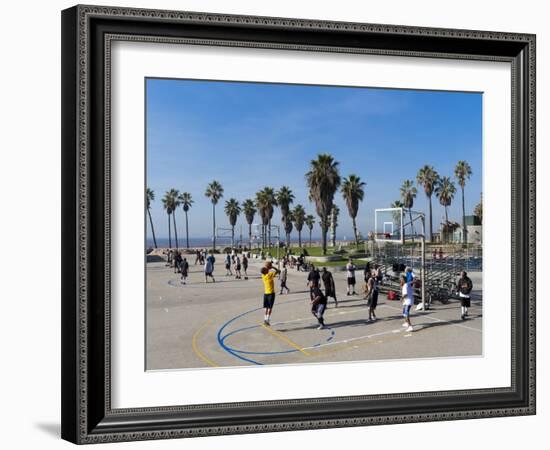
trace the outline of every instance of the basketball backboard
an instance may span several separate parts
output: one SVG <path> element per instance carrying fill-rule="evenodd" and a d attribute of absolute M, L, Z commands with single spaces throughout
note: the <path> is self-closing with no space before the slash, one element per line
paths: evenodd
<path fill-rule="evenodd" d="M 375 221 L 374 240 L 384 242 L 403 243 L 404 239 L 403 226 L 403 208 L 383 208 L 381 209 L 375 209 Z"/>

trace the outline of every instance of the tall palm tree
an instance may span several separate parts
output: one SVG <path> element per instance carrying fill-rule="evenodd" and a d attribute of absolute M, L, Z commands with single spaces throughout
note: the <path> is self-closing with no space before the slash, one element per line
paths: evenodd
<path fill-rule="evenodd" d="M 266 235 L 267 227 L 269 223 L 269 215 L 268 211 L 269 205 L 269 200 L 264 191 L 263 190 L 256 192 L 255 205 L 260 216 L 262 222 L 261 235 L 262 244 L 262 248 L 266 248 Z"/>
<path fill-rule="evenodd" d="M 445 225 L 449 224 L 448 223 L 448 212 L 447 208 L 451 205 L 453 199 L 456 192 L 456 188 L 454 184 L 449 177 L 445 176 L 440 179 L 435 189 L 435 193 L 438 198 L 440 203 L 445 209 Z"/>
<path fill-rule="evenodd" d="M 468 162 L 463 160 L 459 160 L 455 167 L 454 174 L 461 188 L 462 200 L 462 221 L 463 243 L 467 245 L 467 233 L 465 219 L 465 205 L 464 192 L 465 188 L 466 180 L 470 178 L 472 171 L 470 166 Z"/>
<path fill-rule="evenodd" d="M 309 231 L 309 247 L 313 246 L 312 245 L 312 232 L 314 224 L 316 223 L 313 215 L 307 215 L 304 221 Z"/>
<path fill-rule="evenodd" d="M 249 248 L 252 248 L 252 226 L 256 212 L 257 212 L 254 201 L 250 199 L 246 199 L 242 205 L 242 209 L 249 227 Z"/>
<path fill-rule="evenodd" d="M 480 194 L 480 202 L 475 206 L 474 211 L 474 215 L 480 218 L 481 223 L 483 223 L 483 205 L 482 194 Z"/>
<path fill-rule="evenodd" d="M 154 200 L 155 199 L 155 195 L 153 190 L 147 187 L 146 192 L 146 207 L 150 223 L 151 229 L 154 245 L 155 248 L 158 248 L 157 245 L 155 233 L 151 214 L 150 210 L 151 204 Z"/>
<path fill-rule="evenodd" d="M 274 211 L 275 206 L 277 206 L 276 195 L 274 189 L 266 186 L 259 193 L 258 192 L 256 198 L 258 210 L 262 212 L 262 221 L 264 230 L 264 242 L 267 233 L 267 240 L 264 244 L 264 247 L 271 246 L 271 221 L 273 217 Z"/>
<path fill-rule="evenodd" d="M 222 186 L 218 181 L 215 180 L 208 184 L 207 188 L 205 192 L 205 196 L 210 199 L 213 206 L 213 251 L 216 247 L 216 230 L 215 211 L 215 207 L 219 200 L 223 198 L 223 194 L 224 190 Z"/>
<path fill-rule="evenodd" d="M 302 231 L 306 216 L 305 210 L 301 204 L 297 204 L 292 211 L 292 216 L 294 223 L 294 225 L 298 233 L 298 239 L 299 247 L 302 248 L 301 237 L 301 231 Z"/>
<path fill-rule="evenodd" d="M 333 204 L 334 195 L 340 185 L 340 177 L 338 168 L 339 164 L 330 154 L 319 154 L 317 159 L 311 161 L 310 165 L 310 169 L 306 174 L 306 179 L 309 190 L 309 198 L 315 203 L 316 211 L 319 216 L 322 234 L 322 247 L 323 255 L 326 255 L 327 249 L 327 233 L 329 225 L 329 218 Z"/>
<path fill-rule="evenodd" d="M 286 236 L 286 245 L 287 251 L 290 247 L 290 236 L 293 229 L 293 216 L 292 211 L 289 211 L 284 222 L 284 228 Z"/>
<path fill-rule="evenodd" d="M 190 193 L 186 192 L 183 192 L 179 197 L 179 202 L 183 209 L 185 214 L 186 234 L 186 247 L 188 248 L 190 247 L 189 242 L 188 218 L 188 212 L 194 202 Z"/>
<path fill-rule="evenodd" d="M 333 204 L 331 211 L 330 218 L 330 228 L 331 246 L 334 247 L 336 246 L 336 229 L 338 225 L 338 216 L 340 211 L 337 205 Z"/>
<path fill-rule="evenodd" d="M 417 184 L 423 187 L 429 202 L 429 241 L 432 241 L 433 230 L 432 207 L 432 195 L 437 184 L 439 178 L 438 174 L 433 167 L 428 165 L 424 165 L 418 172 L 416 179 Z"/>
<path fill-rule="evenodd" d="M 276 201 L 281 211 L 282 219 L 283 224 L 285 229 L 286 237 L 286 246 L 289 247 L 290 245 L 290 233 L 292 231 L 292 223 L 287 226 L 287 222 L 291 221 L 288 217 L 290 213 L 290 205 L 292 204 L 295 197 L 290 188 L 286 186 L 282 186 L 276 194 Z M 290 232 L 286 231 L 290 227 Z"/>
<path fill-rule="evenodd" d="M 411 231 L 412 240 L 414 243 L 414 227 L 412 221 L 412 209 L 414 202 L 414 200 L 417 194 L 417 190 L 414 186 L 414 180 L 405 180 L 401 186 L 400 191 L 401 199 L 403 203 L 403 207 L 409 211 L 409 215 Z"/>
<path fill-rule="evenodd" d="M 176 220 L 176 215 L 175 213 L 180 204 L 179 197 L 179 191 L 175 189 L 171 189 L 168 194 L 171 200 L 172 217 L 173 221 L 175 240 L 176 249 L 180 248 L 179 247 L 179 243 L 178 240 Z"/>
<path fill-rule="evenodd" d="M 358 213 L 359 202 L 363 201 L 365 183 L 361 181 L 360 177 L 353 174 L 346 178 L 344 178 L 341 189 L 349 214 L 352 219 L 354 233 L 356 245 L 359 243 L 357 226 L 356 221 L 356 217 Z"/>
<path fill-rule="evenodd" d="M 232 228 L 231 237 L 231 247 L 233 248 L 235 247 L 234 242 L 234 231 L 237 219 L 241 211 L 241 207 L 238 201 L 234 198 L 230 198 L 225 204 L 225 212 L 228 217 L 230 224 Z"/>
<path fill-rule="evenodd" d="M 166 192 L 163 198 L 162 199 L 163 206 L 166 211 L 168 218 L 168 227 L 169 247 L 170 249 L 172 244 L 171 237 L 171 216 L 173 212 L 173 202 L 171 197 L 170 192 Z"/>

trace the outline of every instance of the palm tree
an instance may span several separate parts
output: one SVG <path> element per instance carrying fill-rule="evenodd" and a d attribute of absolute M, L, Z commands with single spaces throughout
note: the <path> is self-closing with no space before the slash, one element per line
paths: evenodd
<path fill-rule="evenodd" d="M 453 199 L 456 192 L 456 188 L 454 184 L 449 177 L 445 176 L 440 179 L 435 189 L 435 193 L 438 198 L 440 203 L 445 209 L 445 222 L 446 226 L 449 223 L 448 218 L 448 213 L 447 209 L 451 204 Z"/>
<path fill-rule="evenodd" d="M 205 196 L 211 200 L 213 207 L 213 251 L 216 247 L 216 230 L 215 211 L 215 207 L 218 202 L 223 196 L 224 190 L 222 186 L 219 182 L 214 180 L 207 187 L 205 192 Z"/>
<path fill-rule="evenodd" d="M 188 248 L 190 247 L 189 243 L 188 220 L 188 212 L 194 202 L 190 193 L 186 192 L 183 192 L 179 197 L 179 202 L 183 209 L 185 214 L 186 232 L 186 247 Z"/>
<path fill-rule="evenodd" d="M 228 217 L 230 224 L 232 228 L 231 239 L 231 247 L 234 248 L 234 231 L 237 219 L 241 211 L 240 203 L 234 198 L 230 198 L 225 204 L 225 212 Z"/>
<path fill-rule="evenodd" d="M 288 217 L 290 213 L 290 205 L 293 201 L 295 197 L 290 188 L 286 186 L 282 186 L 276 194 L 276 201 L 281 211 L 283 225 L 284 225 L 286 235 L 286 246 L 289 247 L 290 245 L 290 233 L 292 230 L 292 223 L 287 226 L 287 222 L 291 221 Z M 290 227 L 290 232 L 286 231 Z"/>
<path fill-rule="evenodd" d="M 173 204 L 172 199 L 170 195 L 170 192 L 166 192 L 163 198 L 162 199 L 163 206 L 166 211 L 168 216 L 169 234 L 169 247 L 170 249 L 172 244 L 171 241 L 171 214 L 173 213 L 173 209 L 172 208 Z"/>
<path fill-rule="evenodd" d="M 334 196 L 340 185 L 340 178 L 338 168 L 339 163 L 329 154 L 319 154 L 316 160 L 312 160 L 310 164 L 310 171 L 306 173 L 306 179 L 309 190 L 309 198 L 314 201 L 316 207 L 316 211 L 319 216 L 322 234 L 322 243 L 323 255 L 326 255 L 327 247 L 327 233 L 329 225 L 329 218 L 332 208 Z"/>
<path fill-rule="evenodd" d="M 179 197 L 179 191 L 175 189 L 171 189 L 168 194 L 171 200 L 172 218 L 173 220 L 174 230 L 176 249 L 180 248 L 179 247 L 177 232 L 176 219 L 176 215 L 175 213 L 180 204 Z"/>
<path fill-rule="evenodd" d="M 269 223 L 269 214 L 268 216 L 269 201 L 263 190 L 256 192 L 255 205 L 260 216 L 262 223 L 261 235 L 262 243 L 262 248 L 266 248 L 266 235 L 267 227 Z"/>
<path fill-rule="evenodd" d="M 356 217 L 358 213 L 359 202 L 363 201 L 364 195 L 364 189 L 365 183 L 361 181 L 360 177 L 353 174 L 346 178 L 344 178 L 341 189 L 349 214 L 352 219 L 354 233 L 356 244 L 357 246 L 359 244 L 358 233 L 356 221 Z"/>
<path fill-rule="evenodd" d="M 301 231 L 302 231 L 306 216 L 305 210 L 301 204 L 295 206 L 292 212 L 292 216 L 294 223 L 294 225 L 298 233 L 298 239 L 300 249 L 302 247 L 301 240 Z"/>
<path fill-rule="evenodd" d="M 482 194 L 480 194 L 480 202 L 475 206 L 474 211 L 474 215 L 480 218 L 481 223 L 483 223 L 483 205 Z"/>
<path fill-rule="evenodd" d="M 463 160 L 459 160 L 455 167 L 454 174 L 461 188 L 462 198 L 462 221 L 463 243 L 467 245 L 467 233 L 465 219 L 465 205 L 464 192 L 466 180 L 470 178 L 472 171 L 470 166 L 468 162 Z"/>
<path fill-rule="evenodd" d="M 400 193 L 403 204 L 403 207 L 409 211 L 410 226 L 411 228 L 412 241 L 414 242 L 414 227 L 412 221 L 412 212 L 411 210 L 413 206 L 415 198 L 417 194 L 417 190 L 414 186 L 414 180 L 405 180 L 402 185 L 400 189 Z"/>
<path fill-rule="evenodd" d="M 154 201 L 155 197 L 154 191 L 147 187 L 146 192 L 146 207 L 150 223 L 152 235 L 153 237 L 154 247 L 157 248 L 157 244 L 156 239 L 153 223 L 151 214 L 150 209 L 152 201 Z"/>
<path fill-rule="evenodd" d="M 255 205 L 254 201 L 250 199 L 246 199 L 242 205 L 242 209 L 249 227 L 249 248 L 252 248 L 252 224 L 254 220 L 254 217 L 257 211 Z"/>
<path fill-rule="evenodd" d="M 337 205 L 333 204 L 331 211 L 330 220 L 331 242 L 331 246 L 334 247 L 336 246 L 336 229 L 338 225 L 338 216 L 340 211 Z"/>
<path fill-rule="evenodd" d="M 271 221 L 274 213 L 274 209 L 277 204 L 275 192 L 273 188 L 266 186 L 256 194 L 256 204 L 262 216 L 264 243 L 263 247 L 267 246 L 271 247 Z M 266 239 L 266 230 L 267 232 L 267 242 Z"/>
<path fill-rule="evenodd" d="M 287 251 L 290 247 L 290 235 L 293 229 L 293 216 L 291 211 L 289 211 L 284 222 L 284 228 L 286 236 L 286 245 Z"/>
<path fill-rule="evenodd" d="M 309 247 L 311 247 L 312 243 L 312 233 L 313 227 L 315 223 L 315 219 L 313 215 L 307 215 L 304 221 L 309 231 Z"/>
<path fill-rule="evenodd" d="M 432 195 L 437 184 L 439 176 L 432 166 L 424 165 L 418 172 L 416 179 L 417 184 L 423 187 L 429 202 L 429 241 L 432 241 L 433 230 L 432 207 Z"/>

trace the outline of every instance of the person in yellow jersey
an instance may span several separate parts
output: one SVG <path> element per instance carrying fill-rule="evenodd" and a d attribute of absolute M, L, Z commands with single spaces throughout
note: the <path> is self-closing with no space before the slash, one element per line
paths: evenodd
<path fill-rule="evenodd" d="M 274 303 L 275 299 L 275 285 L 274 280 L 279 272 L 279 270 L 273 267 L 271 262 L 269 260 L 261 270 L 261 274 L 264 285 L 263 308 L 264 306 L 264 324 L 268 327 L 270 324 L 270 318 Z"/>

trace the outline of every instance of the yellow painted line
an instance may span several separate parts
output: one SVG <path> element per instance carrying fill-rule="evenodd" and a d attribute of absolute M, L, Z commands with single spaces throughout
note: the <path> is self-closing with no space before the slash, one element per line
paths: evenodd
<path fill-rule="evenodd" d="M 192 347 L 197 356 L 202 360 L 208 364 L 213 367 L 219 367 L 219 365 L 210 359 L 201 352 L 197 345 L 197 341 L 198 337 L 200 334 L 209 323 L 207 322 L 194 333 L 192 340 Z"/>
<path fill-rule="evenodd" d="M 274 330 L 264 324 L 261 324 L 262 327 L 273 335 L 289 345 L 303 353 L 305 355 L 310 357 L 310 353 L 309 353 L 300 346 L 293 341 L 282 334 L 281 333 Z"/>

